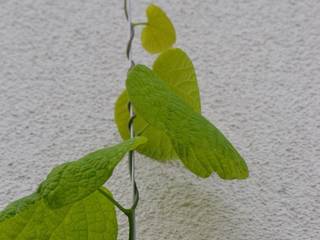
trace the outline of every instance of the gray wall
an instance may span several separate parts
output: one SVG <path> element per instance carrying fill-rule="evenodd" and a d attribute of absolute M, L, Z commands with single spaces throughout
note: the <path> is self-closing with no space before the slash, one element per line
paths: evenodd
<path fill-rule="evenodd" d="M 194 176 L 183 168 L 178 162 L 161 164 L 141 156 L 137 158 L 137 179 L 142 197 L 138 212 L 138 239 L 152 240 L 165 239 L 203 240 L 220 239 L 244 240 L 297 239 L 320 239 L 320 71 L 320 4 L 318 0 L 310 1 L 261 0 L 223 1 L 161 0 L 155 1 L 165 9 L 175 24 L 178 35 L 177 45 L 186 50 L 196 66 L 202 97 L 203 113 L 228 136 L 246 159 L 251 172 L 250 179 L 236 182 L 221 181 L 216 175 L 204 180 Z M 0 207 L 4 207 L 8 202 L 32 192 L 53 166 L 78 157 L 106 144 L 112 144 L 120 141 L 113 119 L 113 104 L 118 94 L 123 87 L 127 64 L 124 53 L 128 32 L 120 0 L 0 0 Z M 127 203 L 131 196 L 128 178 L 126 161 L 122 162 L 108 185 L 121 202 Z M 138 39 L 135 43 L 134 56 L 137 62 L 150 64 L 152 59 L 141 49 Z M 135 19 L 144 21 L 144 10 L 149 0 L 134 0 Z M 120 239 L 127 239 L 126 219 L 120 215 Z"/>

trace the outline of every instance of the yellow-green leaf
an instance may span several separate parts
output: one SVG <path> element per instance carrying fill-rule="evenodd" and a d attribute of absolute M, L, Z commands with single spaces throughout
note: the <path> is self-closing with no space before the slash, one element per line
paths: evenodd
<path fill-rule="evenodd" d="M 147 51 L 152 54 L 161 52 L 171 47 L 175 43 L 176 39 L 176 35 L 174 27 L 170 20 L 166 14 L 162 9 L 155 5 L 151 3 L 146 11 L 147 18 L 148 20 L 146 25 L 142 31 L 141 37 L 142 45 L 145 49 Z"/>
<path fill-rule="evenodd" d="M 154 72 L 160 76 L 162 80 L 166 82 L 171 89 L 196 111 L 200 113 L 200 97 L 195 70 L 193 66 L 192 62 L 185 52 L 177 48 L 167 50 L 159 55 L 153 65 Z M 169 160 L 176 159 L 177 156 L 169 138 L 165 132 L 151 126 L 137 113 L 134 122 L 134 128 L 137 134 L 139 134 L 148 138 L 148 142 L 145 144 L 138 147 L 137 151 L 147 156 L 157 160 Z M 117 100 L 115 107 L 115 119 L 119 132 L 123 139 L 129 139 L 130 135 L 128 128 L 129 116 L 128 107 L 128 96 L 127 91 L 123 91 Z"/>
<path fill-rule="evenodd" d="M 48 207 L 40 196 L 36 193 L 30 196 L 17 201 L 9 205 L 4 211 L 0 213 L 0 239 L 3 240 L 88 240 L 116 240 L 118 230 L 116 214 L 114 206 L 101 192 L 97 191 L 84 198 L 67 206 L 57 209 L 52 209 Z M 111 195 L 104 187 L 102 190 Z"/>
<path fill-rule="evenodd" d="M 114 169 L 128 151 L 133 150 L 138 146 L 146 142 L 146 137 L 139 137 L 127 140 L 117 145 L 107 148 L 101 149 L 87 155 L 76 161 L 69 162 L 55 167 L 49 174 L 44 182 L 40 186 L 38 191 L 48 205 L 52 208 L 59 208 L 77 201 L 85 197 L 95 191 L 107 181 L 112 174 Z"/>
<path fill-rule="evenodd" d="M 129 98 L 138 114 L 142 116 L 149 125 L 165 132 L 170 139 L 178 156 L 186 167 L 195 174 L 201 177 L 208 177 L 215 171 L 222 179 L 243 179 L 248 177 L 248 169 L 246 164 L 240 155 L 232 145 L 218 129 L 199 113 L 195 111 L 180 97 L 175 94 L 165 82 L 161 80 L 154 72 L 145 66 L 141 65 L 137 65 L 129 72 L 126 84 Z"/>
<path fill-rule="evenodd" d="M 178 48 L 173 48 L 175 49 L 170 49 L 160 54 L 156 60 L 153 65 L 153 70 L 159 77 L 167 83 L 170 88 L 196 111 L 201 113 L 201 106 L 200 95 L 197 80 L 195 69 L 191 60 L 188 56 L 183 50 Z"/>
<path fill-rule="evenodd" d="M 176 159 L 177 156 L 171 144 L 170 140 L 164 132 L 153 127 L 148 125 L 146 121 L 137 113 L 134 122 L 134 127 L 136 134 L 140 134 L 148 138 L 148 142 L 145 144 L 140 146 L 136 149 L 138 152 L 156 160 L 162 161 Z M 130 139 L 130 134 L 128 128 L 128 124 L 130 116 L 127 108 L 128 102 L 128 95 L 126 89 L 118 98 L 115 107 L 115 121 L 117 125 L 120 134 L 123 139 Z"/>

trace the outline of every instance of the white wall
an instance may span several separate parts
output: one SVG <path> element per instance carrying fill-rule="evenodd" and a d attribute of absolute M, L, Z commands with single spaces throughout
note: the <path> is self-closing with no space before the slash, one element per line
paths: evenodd
<path fill-rule="evenodd" d="M 138 212 L 138 239 L 150 240 L 167 239 L 199 240 L 228 239 L 234 240 L 307 239 L 320 239 L 320 25 L 320 1 L 291 1 L 279 0 L 225 1 L 161 0 L 155 1 L 165 9 L 175 24 L 178 35 L 177 45 L 187 51 L 196 66 L 201 89 L 203 113 L 228 136 L 246 159 L 252 175 L 249 180 L 235 182 L 222 181 L 215 176 L 205 180 L 196 178 L 178 163 L 162 164 L 140 156 L 137 160 L 137 178 L 141 194 L 141 200 Z M 128 32 L 122 9 L 122 0 L 0 0 L 0 207 L 4 207 L 8 202 L 32 192 L 53 166 L 79 157 L 88 152 L 107 144 L 112 144 L 120 141 L 113 119 L 113 104 L 118 94 L 123 87 L 127 64 L 124 53 Z M 126 202 L 130 197 L 126 160 L 118 168 L 109 185 L 121 202 Z M 143 20 L 147 0 L 133 0 L 136 20 Z M 139 63 L 150 63 L 151 59 L 140 47 L 136 40 L 134 56 Z M 126 219 L 120 216 L 120 239 L 127 239 Z"/>

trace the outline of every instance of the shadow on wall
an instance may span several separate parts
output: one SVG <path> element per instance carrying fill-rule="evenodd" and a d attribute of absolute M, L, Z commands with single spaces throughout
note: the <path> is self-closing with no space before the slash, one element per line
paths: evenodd
<path fill-rule="evenodd" d="M 147 187 L 157 191 L 157 197 L 149 198 L 144 194 L 140 207 L 143 211 L 140 221 L 143 228 L 141 234 L 145 239 L 159 239 L 178 240 L 176 239 L 191 240 L 225 239 L 226 230 L 231 231 L 232 219 L 227 218 L 237 213 L 237 209 L 233 207 L 228 206 L 225 201 L 210 189 L 206 189 L 202 184 L 197 185 L 190 182 L 181 182 L 181 179 L 176 177 L 170 177 L 166 174 L 164 180 L 161 176 L 161 181 L 150 181 Z"/>

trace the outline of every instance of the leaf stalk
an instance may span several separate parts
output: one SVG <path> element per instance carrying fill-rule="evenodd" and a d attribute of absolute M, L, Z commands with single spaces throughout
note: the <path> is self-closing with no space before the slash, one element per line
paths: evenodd
<path fill-rule="evenodd" d="M 133 27 L 140 26 L 145 26 L 149 24 L 146 22 L 138 22 L 136 23 L 132 23 Z"/>

